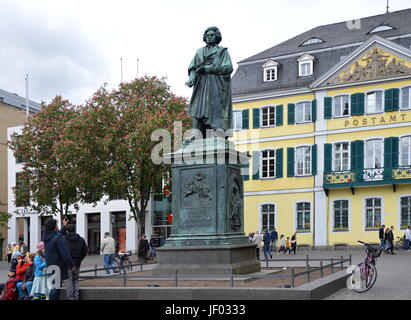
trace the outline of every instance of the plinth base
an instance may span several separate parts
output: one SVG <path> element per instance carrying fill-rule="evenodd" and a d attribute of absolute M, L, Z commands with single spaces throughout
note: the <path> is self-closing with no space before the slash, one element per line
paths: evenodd
<path fill-rule="evenodd" d="M 167 246 L 159 248 L 157 254 L 158 264 L 153 270 L 153 275 L 175 275 L 175 270 L 180 275 L 228 275 L 232 273 L 237 274 L 246 274 L 260 271 L 260 264 L 256 258 L 255 244 L 248 244 L 206 246 Z"/>

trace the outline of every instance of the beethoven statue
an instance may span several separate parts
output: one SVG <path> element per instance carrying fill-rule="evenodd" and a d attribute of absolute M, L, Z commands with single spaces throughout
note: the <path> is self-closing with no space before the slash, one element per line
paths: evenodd
<path fill-rule="evenodd" d="M 230 57 L 227 48 L 218 46 L 222 39 L 221 33 L 217 27 L 210 27 L 204 32 L 203 39 L 207 45 L 198 50 L 190 64 L 188 69 L 189 75 L 189 80 L 185 83 L 189 87 L 194 87 L 189 107 L 188 114 L 193 118 L 193 129 L 197 129 L 201 131 L 204 137 L 206 137 L 206 129 L 221 129 L 225 131 L 231 128 L 232 108 L 231 85 L 231 74 L 233 69 Z"/>

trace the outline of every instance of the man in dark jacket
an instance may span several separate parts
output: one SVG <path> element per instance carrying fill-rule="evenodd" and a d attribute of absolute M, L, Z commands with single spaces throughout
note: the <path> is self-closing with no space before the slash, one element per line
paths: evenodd
<path fill-rule="evenodd" d="M 380 248 L 384 249 L 385 243 L 385 234 L 384 236 L 385 225 L 381 225 L 381 227 L 379 229 L 379 236 L 380 244 L 379 248 Z"/>
<path fill-rule="evenodd" d="M 393 256 L 395 253 L 393 251 L 394 246 L 393 244 L 394 238 L 393 229 L 394 231 L 394 226 L 391 226 L 389 230 L 387 232 L 385 236 L 386 244 L 387 244 L 386 251 L 388 254 L 388 251 L 392 251 L 390 252 Z"/>
<path fill-rule="evenodd" d="M 75 232 L 75 225 L 71 224 L 67 226 L 67 233 L 65 236 L 66 243 L 76 268 L 74 271 L 68 270 L 69 279 L 65 283 L 67 295 L 67 300 L 79 300 L 79 279 L 78 281 L 80 268 L 81 263 L 87 254 L 88 250 L 85 240 L 80 235 Z"/>
<path fill-rule="evenodd" d="M 48 219 L 45 223 L 45 230 L 43 239 L 45 251 L 45 260 L 47 264 L 47 267 L 52 266 L 58 266 L 60 270 L 60 279 L 62 282 L 68 279 L 68 270 L 75 271 L 75 266 L 73 260 L 71 256 L 65 240 L 61 232 L 57 232 L 59 231 L 56 219 Z M 50 300 L 59 300 L 59 291 L 56 289 L 51 289 L 49 294 Z M 66 225 L 69 222 L 66 220 L 62 222 Z M 55 284 L 60 286 L 61 284 Z"/>
<path fill-rule="evenodd" d="M 273 232 L 272 230 L 270 237 L 271 235 L 271 245 L 273 252 L 276 252 L 276 242 L 278 239 L 278 234 L 275 228 L 273 228 Z"/>
<path fill-rule="evenodd" d="M 264 253 L 265 259 L 269 259 L 268 258 L 269 255 L 271 259 L 272 257 L 270 249 L 271 237 L 268 231 L 269 230 L 265 230 L 263 237 L 264 247 Z"/>

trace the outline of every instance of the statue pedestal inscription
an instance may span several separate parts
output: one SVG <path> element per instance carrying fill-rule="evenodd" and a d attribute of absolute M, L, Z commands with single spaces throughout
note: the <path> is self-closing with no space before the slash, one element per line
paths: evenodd
<path fill-rule="evenodd" d="M 235 273 L 240 274 L 260 271 L 260 263 L 256 260 L 255 245 L 248 243 L 248 237 L 244 235 L 243 184 L 241 169 L 248 161 L 248 156 L 244 153 L 236 151 L 233 143 L 219 137 L 214 137 L 206 139 L 195 140 L 185 145 L 178 151 L 169 155 L 172 159 L 173 191 L 173 218 L 172 233 L 165 246 L 158 249 L 158 259 L 159 263 L 154 270 L 154 274 L 161 275 L 168 274 L 173 275 L 177 269 L 179 274 L 195 275 L 206 274 L 214 275 Z"/>

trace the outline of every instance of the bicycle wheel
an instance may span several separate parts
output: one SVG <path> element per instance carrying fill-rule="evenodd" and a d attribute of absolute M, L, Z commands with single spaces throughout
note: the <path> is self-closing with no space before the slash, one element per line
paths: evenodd
<path fill-rule="evenodd" d="M 120 265 L 118 260 L 116 259 L 114 259 L 112 264 L 113 266 L 113 271 L 114 273 L 118 273 L 120 270 Z"/>
<path fill-rule="evenodd" d="M 357 265 L 353 271 L 351 277 L 351 284 L 352 288 L 355 292 L 362 293 L 368 291 L 375 284 L 377 277 L 377 272 L 376 268 L 373 264 L 367 263 L 362 263 Z"/>

